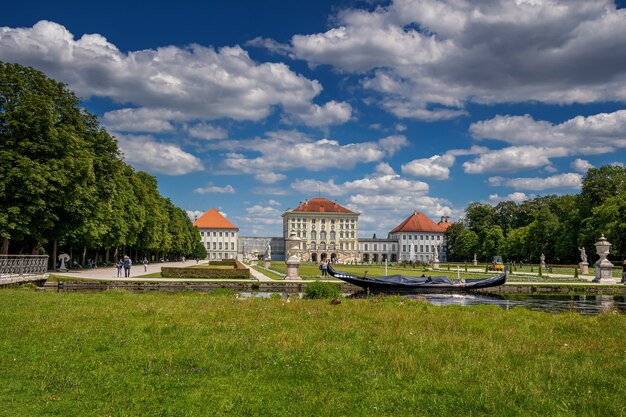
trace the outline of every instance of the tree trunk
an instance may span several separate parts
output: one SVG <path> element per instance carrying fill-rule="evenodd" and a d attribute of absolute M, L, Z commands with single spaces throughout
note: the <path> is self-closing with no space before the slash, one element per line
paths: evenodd
<path fill-rule="evenodd" d="M 81 265 L 85 265 L 86 258 L 86 254 L 87 250 L 86 246 L 83 247 L 82 258 Z"/>
<path fill-rule="evenodd" d="M 31 252 L 32 255 L 39 255 L 39 253 L 41 246 L 41 242 L 37 241 L 33 248 Z"/>
<path fill-rule="evenodd" d="M 108 264 L 109 262 L 110 248 L 108 247 L 106 248 L 105 257 L 105 263 Z"/>
<path fill-rule="evenodd" d="M 0 250 L 0 254 L 4 254 L 4 255 L 8 254 L 10 239 L 10 237 L 3 237 L 2 240 L 2 244 Z"/>
<path fill-rule="evenodd" d="M 57 251 L 57 247 L 58 243 L 57 239 L 55 239 L 53 240 L 52 249 L 52 270 L 56 270 Z"/>
<path fill-rule="evenodd" d="M 119 252 L 118 254 L 119 246 L 116 242 L 115 248 L 114 246 L 113 262 L 116 263 L 119 258 Z"/>

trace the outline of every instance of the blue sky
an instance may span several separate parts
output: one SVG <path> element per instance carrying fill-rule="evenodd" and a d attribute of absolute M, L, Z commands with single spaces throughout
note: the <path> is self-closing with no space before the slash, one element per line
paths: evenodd
<path fill-rule="evenodd" d="M 491 0 L 308 1 L 234 1 L 224 2 L 153 2 L 150 7 L 112 1 L 105 5 L 86 2 L 15 2 L 0 15 L 0 60 L 32 66 L 69 85 L 118 140 L 127 162 L 158 177 L 161 193 L 193 216 L 216 206 L 247 236 L 281 235 L 281 213 L 304 200 L 321 195 L 361 213 L 360 236 L 384 235 L 416 209 L 436 220 L 446 214 L 457 220 L 470 202 L 522 201 L 539 195 L 577 193 L 587 168 L 613 163 L 622 164 L 626 158 L 626 15 L 623 2 L 608 0 L 581 1 Z"/>

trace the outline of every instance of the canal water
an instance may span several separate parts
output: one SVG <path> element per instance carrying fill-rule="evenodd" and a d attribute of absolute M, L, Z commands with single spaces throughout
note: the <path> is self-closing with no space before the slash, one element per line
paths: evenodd
<path fill-rule="evenodd" d="M 463 306 L 486 305 L 495 305 L 507 310 L 518 307 L 524 307 L 531 310 L 555 313 L 564 312 L 574 312 L 586 315 L 593 315 L 606 312 L 615 312 L 626 313 L 626 296 L 598 295 L 590 295 L 564 296 L 527 294 L 523 295 L 505 295 L 507 296 L 480 294 L 426 294 L 422 295 L 411 295 L 407 297 L 420 299 L 435 305 L 456 305 Z"/>
<path fill-rule="evenodd" d="M 532 310 L 554 313 L 567 312 L 573 312 L 585 315 L 595 315 L 600 313 L 615 312 L 626 314 L 626 296 L 598 295 L 557 296 L 553 295 L 529 294 L 501 295 L 481 294 L 411 294 L 403 296 L 439 306 L 450 305 L 466 306 L 487 305 L 495 305 L 507 310 L 518 307 L 522 307 Z M 297 298 L 302 297 L 302 293 L 245 292 L 240 292 L 241 297 L 257 297 L 266 298 L 279 296 L 283 298 Z M 350 297 L 356 296 L 349 293 Z M 360 297 L 357 292 L 356 298 Z"/>

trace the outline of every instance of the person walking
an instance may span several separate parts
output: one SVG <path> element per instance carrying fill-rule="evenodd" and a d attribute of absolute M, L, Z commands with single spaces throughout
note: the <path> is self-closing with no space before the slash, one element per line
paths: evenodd
<path fill-rule="evenodd" d="M 125 254 L 123 264 L 124 267 L 125 277 L 130 277 L 130 272 L 132 264 L 132 263 L 131 259 L 127 256 Z"/>
<path fill-rule="evenodd" d="M 144 257 L 143 264 L 144 268 L 144 272 L 147 272 L 147 268 L 148 262 L 147 257 Z"/>
<path fill-rule="evenodd" d="M 326 259 L 325 258 L 322 262 L 322 265 L 321 263 L 320 268 L 322 272 L 322 278 L 326 277 L 327 275 L 328 263 Z"/>
<path fill-rule="evenodd" d="M 122 260 L 123 259 L 118 259 L 118 260 L 115 265 L 117 270 L 117 276 L 118 278 L 122 276 L 122 269 L 124 264 Z"/>

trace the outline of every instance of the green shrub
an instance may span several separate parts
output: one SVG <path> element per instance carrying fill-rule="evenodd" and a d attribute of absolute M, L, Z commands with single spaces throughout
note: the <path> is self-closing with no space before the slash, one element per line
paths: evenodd
<path fill-rule="evenodd" d="M 579 278 L 579 275 L 578 268 L 574 268 L 574 278 Z"/>
<path fill-rule="evenodd" d="M 339 286 L 327 282 L 317 281 L 307 285 L 304 296 L 305 299 L 315 299 L 336 298 L 341 296 L 341 292 Z"/>
<path fill-rule="evenodd" d="M 219 269 L 219 268 L 214 269 L 210 268 L 189 268 L 167 267 L 161 267 L 161 276 L 165 278 L 179 278 L 183 279 L 187 278 L 214 279 L 220 278 L 225 279 L 250 279 L 250 272 L 248 268 Z"/>

